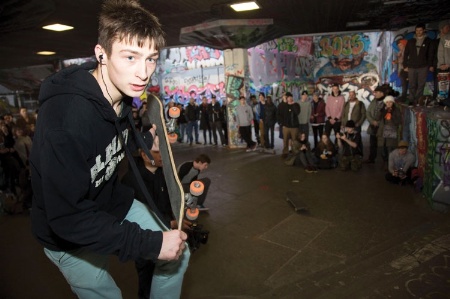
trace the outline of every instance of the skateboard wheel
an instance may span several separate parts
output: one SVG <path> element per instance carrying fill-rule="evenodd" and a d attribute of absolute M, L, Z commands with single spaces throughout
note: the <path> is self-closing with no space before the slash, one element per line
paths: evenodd
<path fill-rule="evenodd" d="M 180 109 L 176 107 L 171 107 L 169 110 L 169 116 L 172 118 L 178 118 L 180 115 Z"/>
<path fill-rule="evenodd" d="M 198 196 L 202 194 L 204 190 L 204 184 L 200 181 L 193 181 L 190 185 L 190 193 L 195 196 Z"/>
<path fill-rule="evenodd" d="M 198 218 L 199 214 L 199 211 L 196 207 L 192 212 L 192 209 L 187 209 L 186 212 L 186 218 L 189 220 L 194 220 Z"/>
<path fill-rule="evenodd" d="M 170 133 L 169 135 L 168 133 L 168 138 L 170 143 L 175 143 L 177 141 L 178 137 L 179 136 L 175 133 Z"/>

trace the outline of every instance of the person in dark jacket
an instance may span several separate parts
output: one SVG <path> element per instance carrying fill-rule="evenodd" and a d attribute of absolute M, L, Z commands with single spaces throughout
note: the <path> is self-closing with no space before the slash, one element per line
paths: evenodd
<path fill-rule="evenodd" d="M 191 97 L 189 101 L 189 103 L 186 107 L 185 112 L 185 116 L 187 123 L 187 137 L 190 145 L 192 145 L 194 140 L 193 135 L 192 136 L 194 130 L 196 144 L 200 144 L 199 139 L 198 125 L 199 113 L 199 108 L 193 97 Z"/>
<path fill-rule="evenodd" d="M 289 151 L 289 142 L 297 138 L 299 127 L 299 123 L 298 116 L 300 112 L 300 108 L 299 104 L 294 102 L 292 93 L 288 92 L 286 93 L 287 101 L 285 105 L 280 104 L 278 112 L 279 118 L 279 124 L 283 126 L 283 145 L 282 158 L 287 158 Z"/>
<path fill-rule="evenodd" d="M 264 121 L 264 127 L 265 133 L 264 131 L 265 139 L 265 147 L 268 149 L 274 149 L 274 131 L 275 125 L 277 121 L 277 108 L 274 104 L 271 96 L 267 96 L 266 99 L 264 118 L 263 123 Z"/>
<path fill-rule="evenodd" d="M 419 99 L 423 94 L 426 82 L 428 71 L 434 72 L 433 63 L 434 53 L 433 41 L 425 35 L 425 24 L 418 24 L 415 28 L 415 36 L 407 42 L 404 53 L 403 61 L 404 71 L 408 72 L 409 90 L 409 102 L 413 104 L 417 103 Z"/>
<path fill-rule="evenodd" d="M 209 136 L 209 144 L 212 145 L 212 139 L 210 122 L 209 107 L 208 99 L 204 96 L 202 98 L 202 102 L 199 108 L 200 129 L 203 131 L 204 146 L 208 144 L 207 140 L 207 136 Z"/>
<path fill-rule="evenodd" d="M 213 94 L 211 98 L 211 102 L 208 106 L 208 112 L 210 124 L 214 141 L 214 145 L 218 145 L 217 137 L 217 133 L 219 134 L 221 145 L 225 147 L 226 143 L 222 127 L 223 119 L 222 121 L 223 116 L 221 114 L 221 107 L 219 103 L 217 102 L 215 94 L 214 96 Z"/>
<path fill-rule="evenodd" d="M 124 160 L 131 127 L 131 105 L 133 97 L 140 97 L 145 90 L 155 69 L 160 50 L 164 45 L 164 34 L 157 18 L 141 7 L 137 1 L 105 1 L 100 16 L 98 44 L 94 48 L 97 61 L 64 69 L 47 78 L 42 84 L 39 96 L 40 108 L 30 159 L 30 166 L 33 195 L 31 218 L 33 235 L 44 248 L 45 254 L 60 270 L 76 295 L 81 298 L 122 298 L 122 293 L 108 272 L 109 255 L 117 255 L 120 261 L 147 259 L 157 262 L 166 262 L 165 273 L 154 273 L 152 285 L 152 297 L 178 298 L 181 292 L 180 275 L 184 275 L 188 260 L 186 242 L 187 235 L 180 230 L 172 230 L 162 227 L 146 205 L 134 199 L 133 190 L 120 183 L 118 173 L 119 163 Z"/>

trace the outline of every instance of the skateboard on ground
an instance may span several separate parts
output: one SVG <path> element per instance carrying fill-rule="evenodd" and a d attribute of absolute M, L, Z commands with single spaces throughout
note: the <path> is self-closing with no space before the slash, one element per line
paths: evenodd
<path fill-rule="evenodd" d="M 186 217 L 188 220 L 193 221 L 197 219 L 199 214 L 199 209 L 197 208 L 198 196 L 200 196 L 204 191 L 204 184 L 200 181 L 197 180 L 190 183 L 190 192 L 185 194 Z"/>
<path fill-rule="evenodd" d="M 302 201 L 298 195 L 292 191 L 288 191 L 287 193 L 286 191 L 286 200 L 291 203 L 294 208 L 295 211 L 307 212 L 308 210 L 308 208 L 306 204 Z"/>
<path fill-rule="evenodd" d="M 146 113 L 151 123 L 156 124 L 156 133 L 159 137 L 159 147 L 162 160 L 164 176 L 166 181 L 172 209 L 178 224 L 178 229 L 182 229 L 185 206 L 185 195 L 180 181 L 178 177 L 176 168 L 170 143 L 172 142 L 176 142 L 177 136 L 174 130 L 175 118 L 179 116 L 179 109 L 175 107 L 174 111 L 169 111 L 169 115 L 173 116 L 172 120 L 168 121 L 167 128 L 164 116 L 164 111 L 161 100 L 155 96 L 150 94 L 147 99 L 147 104 L 148 108 Z M 175 138 L 173 141 L 173 134 L 175 134 Z"/>

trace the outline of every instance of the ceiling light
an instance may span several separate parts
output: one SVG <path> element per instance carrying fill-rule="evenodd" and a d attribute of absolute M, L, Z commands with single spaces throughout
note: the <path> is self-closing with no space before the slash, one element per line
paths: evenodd
<path fill-rule="evenodd" d="M 246 2 L 231 4 L 230 7 L 236 11 L 238 12 L 251 10 L 255 10 L 260 8 L 260 6 L 254 1 L 250 1 L 252 2 Z"/>
<path fill-rule="evenodd" d="M 56 54 L 56 52 L 50 51 L 41 51 L 39 52 L 38 52 L 35 54 L 47 56 Z"/>
<path fill-rule="evenodd" d="M 357 21 L 353 22 L 348 22 L 346 23 L 346 27 L 352 27 L 365 26 L 369 24 L 369 21 Z"/>
<path fill-rule="evenodd" d="M 43 29 L 57 31 L 64 31 L 73 29 L 74 27 L 61 24 L 51 24 L 53 25 L 49 25 L 42 27 Z"/>

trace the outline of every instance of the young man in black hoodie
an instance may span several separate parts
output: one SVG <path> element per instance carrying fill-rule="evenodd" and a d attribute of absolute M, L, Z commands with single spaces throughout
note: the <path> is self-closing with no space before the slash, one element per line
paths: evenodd
<path fill-rule="evenodd" d="M 42 245 L 47 256 L 61 271 L 78 298 L 122 298 L 121 292 L 108 272 L 109 254 L 116 254 L 121 261 L 144 259 L 167 262 L 166 273 L 154 273 L 151 298 L 179 298 L 181 291 L 180 275 L 184 275 L 189 257 L 185 244 L 186 234 L 179 230 L 163 230 L 148 207 L 134 199 L 133 190 L 121 184 L 118 177 L 118 165 L 129 151 L 126 147 L 130 126 L 131 100 L 144 92 L 151 76 L 155 69 L 160 49 L 165 45 L 164 34 L 157 18 L 144 9 L 134 0 L 107 0 L 103 5 L 99 20 L 99 38 L 95 50 L 96 63 L 89 63 L 65 69 L 47 78 L 42 84 L 39 97 L 41 105 L 30 160 L 34 196 L 32 210 L 32 229 L 35 236 Z"/>

